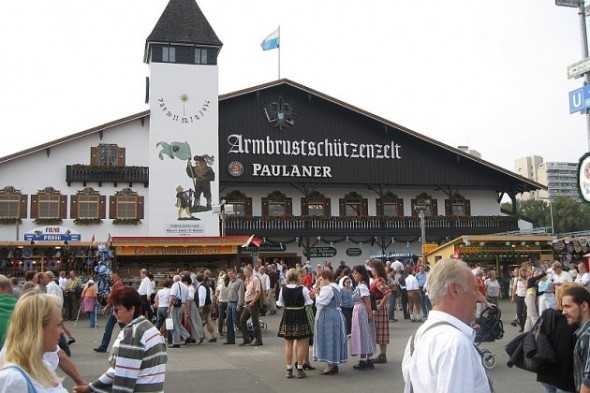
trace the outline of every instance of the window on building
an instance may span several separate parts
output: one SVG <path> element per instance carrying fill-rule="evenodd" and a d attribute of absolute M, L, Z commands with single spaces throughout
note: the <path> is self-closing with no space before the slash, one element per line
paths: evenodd
<path fill-rule="evenodd" d="M 138 220 L 144 218 L 144 197 L 140 196 L 129 188 L 124 188 L 123 190 L 115 193 L 115 195 L 109 198 L 109 218 L 117 220 Z"/>
<path fill-rule="evenodd" d="M 20 195 L 16 194 L 0 194 L 0 218 L 14 218 L 19 217 L 19 213 Z"/>
<path fill-rule="evenodd" d="M 91 187 L 87 187 L 82 190 L 78 191 L 77 194 L 70 197 L 70 218 L 77 219 L 102 219 L 106 218 L 106 197 L 100 195 L 100 193 Z"/>
<path fill-rule="evenodd" d="M 165 46 L 163 47 L 162 48 L 162 62 L 167 62 L 172 63 L 176 62 L 176 47 Z"/>
<path fill-rule="evenodd" d="M 222 199 L 225 199 L 227 204 L 233 205 L 233 215 L 243 217 L 252 217 L 252 198 L 247 197 L 246 195 L 237 190 L 233 190 Z"/>
<path fill-rule="evenodd" d="M 286 215 L 286 206 L 285 202 L 281 201 L 270 201 L 268 204 L 268 216 L 273 217 L 282 217 Z"/>
<path fill-rule="evenodd" d="M 208 64 L 208 56 L 207 58 L 208 50 L 205 48 L 195 48 L 195 56 L 194 63 L 197 64 Z"/>
<path fill-rule="evenodd" d="M 325 214 L 324 204 L 322 203 L 313 203 L 313 202 L 308 204 L 308 215 L 311 216 L 323 217 Z"/>
<path fill-rule="evenodd" d="M 283 217 L 292 215 L 292 198 L 289 198 L 284 194 L 277 190 L 275 190 L 266 197 L 262 198 L 262 213 L 263 217 Z"/>
<path fill-rule="evenodd" d="M 307 198 L 301 198 L 301 207 L 302 215 L 306 216 L 319 217 L 331 217 L 331 203 L 330 198 L 327 198 L 322 194 L 317 191 L 313 191 L 315 192 L 310 193 Z"/>
<path fill-rule="evenodd" d="M 433 217 L 438 215 L 437 202 L 431 195 L 424 193 L 421 194 L 417 195 L 415 199 L 412 199 L 411 203 L 412 207 L 412 216 L 417 217 L 419 216 L 419 211 L 416 207 L 424 208 L 424 217 Z"/>
<path fill-rule="evenodd" d="M 38 204 L 39 202 L 39 218 L 59 218 L 60 199 L 60 195 L 39 195 Z"/>
<path fill-rule="evenodd" d="M 344 197 L 339 200 L 340 216 L 343 217 L 363 217 L 368 215 L 368 200 L 355 192 L 351 192 Z"/>
<path fill-rule="evenodd" d="M 110 167 L 125 167 L 125 148 L 120 147 L 115 144 L 100 144 L 97 146 L 91 148 L 91 166 Z"/>
<path fill-rule="evenodd" d="M 27 208 L 27 202 L 28 196 L 20 193 L 20 191 L 11 186 L 7 186 L 0 190 L 0 218 L 26 218 Z"/>
<path fill-rule="evenodd" d="M 404 216 L 403 203 L 403 199 L 399 198 L 394 193 L 388 192 L 382 198 L 378 198 L 376 202 L 377 208 L 377 214 L 386 217 L 400 217 Z"/>
<path fill-rule="evenodd" d="M 68 217 L 66 215 L 67 211 L 67 196 L 61 194 L 61 192 L 56 190 L 52 187 L 46 187 L 45 189 L 41 190 L 35 195 L 31 196 L 31 218 L 38 219 L 36 218 L 45 219 L 64 219 Z"/>
<path fill-rule="evenodd" d="M 460 194 L 456 193 L 450 198 L 445 200 L 445 215 L 450 216 L 459 216 L 457 217 L 466 216 L 471 216 L 470 209 L 470 201 Z"/>

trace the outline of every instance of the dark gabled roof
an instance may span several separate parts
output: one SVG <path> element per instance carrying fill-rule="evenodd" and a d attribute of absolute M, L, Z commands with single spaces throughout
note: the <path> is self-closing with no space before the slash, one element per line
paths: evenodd
<path fill-rule="evenodd" d="M 189 45 L 198 45 L 216 47 L 220 48 L 223 44 L 219 39 L 211 26 L 205 17 L 195 0 L 170 0 L 166 8 L 160 17 L 153 30 L 146 40 L 146 48 L 145 52 L 147 61 L 148 47 L 149 43 L 169 43 Z"/>
<path fill-rule="evenodd" d="M 508 183 L 512 186 L 512 190 L 517 193 L 527 192 L 542 189 L 546 190 L 547 186 L 528 179 L 496 165 L 465 152 L 402 126 L 359 108 L 290 80 L 288 79 L 282 79 L 241 90 L 218 96 L 221 101 L 261 91 L 262 90 L 283 85 L 288 85 L 301 90 L 309 94 L 313 95 L 351 111 L 367 117 L 388 126 L 399 130 L 427 143 L 438 147 L 448 151 L 459 157 L 473 161 L 492 171 L 499 173 L 506 178 Z"/>
<path fill-rule="evenodd" d="M 258 92 L 268 88 L 284 85 L 288 85 L 333 103 L 353 112 L 382 123 L 387 126 L 397 129 L 427 143 L 453 153 L 462 158 L 473 161 L 494 172 L 501 174 L 511 186 L 513 191 L 519 193 L 548 188 L 544 185 L 533 181 L 486 161 L 404 127 L 366 111 L 287 79 L 282 79 L 249 88 L 225 94 L 219 96 L 219 102 L 244 95 Z M 0 158 L 0 164 L 31 154 L 99 132 L 108 130 L 110 128 L 149 116 L 148 110 L 83 131 L 25 150 Z"/>
<path fill-rule="evenodd" d="M 1 164 L 41 151 L 66 143 L 97 133 L 102 132 L 114 127 L 137 120 L 143 121 L 144 117 L 149 116 L 149 110 L 109 122 L 74 134 L 72 134 L 61 138 L 24 150 L 0 158 L 0 164 Z"/>

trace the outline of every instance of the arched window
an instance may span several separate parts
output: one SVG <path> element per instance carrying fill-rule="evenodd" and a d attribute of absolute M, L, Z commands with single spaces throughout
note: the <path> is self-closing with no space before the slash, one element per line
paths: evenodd
<path fill-rule="evenodd" d="M 322 194 L 317 191 L 313 191 L 315 192 L 310 193 L 307 197 L 301 198 L 301 209 L 302 215 L 306 216 L 323 217 L 331 217 L 331 203 L 330 198 L 327 198 Z"/>
<path fill-rule="evenodd" d="M 460 194 L 456 193 L 449 199 L 445 199 L 445 215 L 450 216 L 471 216 L 470 207 L 470 201 Z"/>
<path fill-rule="evenodd" d="M 289 198 L 284 194 L 277 190 L 275 190 L 266 197 L 262 198 L 262 213 L 263 217 L 281 217 L 288 216 L 292 215 L 292 198 Z"/>
<path fill-rule="evenodd" d="M 368 203 L 367 199 L 362 197 L 363 196 L 355 192 L 351 192 L 343 197 L 345 198 L 340 198 L 339 203 L 340 217 L 364 217 L 368 215 Z"/>
<path fill-rule="evenodd" d="M 377 198 L 376 204 L 377 208 L 377 215 L 387 217 L 404 217 L 403 199 L 399 198 L 391 192 L 387 192 L 382 198 Z"/>
<path fill-rule="evenodd" d="M 422 193 L 418 195 L 417 194 L 416 198 L 411 200 L 412 208 L 412 216 L 416 217 L 419 215 L 418 211 L 415 207 L 424 207 L 424 217 L 433 217 L 438 215 L 437 200 L 432 198 L 432 196 L 426 193 Z"/>
<path fill-rule="evenodd" d="M 235 190 L 225 196 L 226 203 L 233 205 L 233 215 L 238 216 L 245 217 L 252 217 L 252 198 L 247 197 L 246 195 L 237 190 Z"/>

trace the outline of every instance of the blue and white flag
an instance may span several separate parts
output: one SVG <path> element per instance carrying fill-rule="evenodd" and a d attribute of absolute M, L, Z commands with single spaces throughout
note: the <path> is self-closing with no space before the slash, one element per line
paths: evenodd
<path fill-rule="evenodd" d="M 280 28 L 278 28 L 269 35 L 262 41 L 261 46 L 264 51 L 269 50 L 275 49 L 280 47 Z"/>

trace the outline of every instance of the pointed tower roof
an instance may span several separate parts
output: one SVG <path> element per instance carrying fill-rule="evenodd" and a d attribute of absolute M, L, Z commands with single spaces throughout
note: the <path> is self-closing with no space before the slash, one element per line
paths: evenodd
<path fill-rule="evenodd" d="M 150 43 L 162 43 L 198 45 L 222 48 L 223 43 L 219 39 L 211 26 L 205 17 L 195 0 L 170 0 L 166 8 L 160 17 L 156 25 L 146 41 L 144 61 L 148 60 L 148 51 Z"/>

